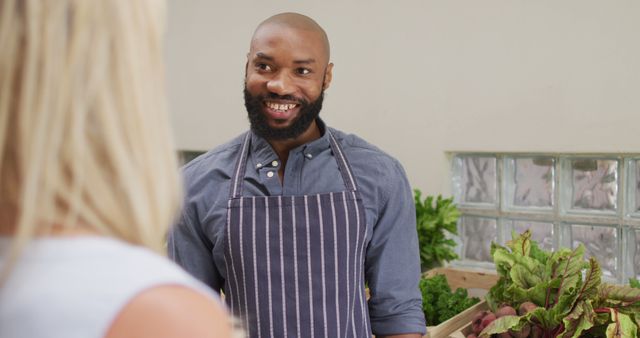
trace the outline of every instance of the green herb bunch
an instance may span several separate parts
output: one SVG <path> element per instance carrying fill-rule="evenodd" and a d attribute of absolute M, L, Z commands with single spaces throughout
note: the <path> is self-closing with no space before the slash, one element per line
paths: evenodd
<path fill-rule="evenodd" d="M 531 240 L 531 234 L 528 230 L 508 243 L 506 248 L 492 242 L 491 251 L 500 279 L 485 298 L 493 311 L 502 304 L 509 304 L 516 308 L 524 303 L 532 302 L 531 310 L 519 316 L 506 316 L 498 318 L 483 330 L 479 337 L 489 337 L 493 334 L 512 332 L 519 332 L 528 325 L 531 329 L 532 337 L 637 337 L 640 333 L 637 329 L 640 325 L 640 290 L 629 286 L 605 284 L 601 282 L 601 268 L 595 259 L 584 260 L 585 247 L 581 245 L 573 250 L 564 248 L 554 252 L 548 252 L 539 248 L 536 242 Z"/>
<path fill-rule="evenodd" d="M 425 315 L 427 326 L 437 325 L 456 315 L 466 309 L 480 301 L 479 298 L 468 298 L 467 289 L 459 288 L 452 292 L 445 276 L 440 274 L 431 277 L 421 279 L 419 284 L 423 300 L 423 311 Z"/>
<path fill-rule="evenodd" d="M 447 232 L 451 234 L 457 235 L 457 223 L 460 213 L 453 202 L 453 198 L 449 198 L 445 199 L 438 195 L 434 206 L 434 196 L 429 196 L 422 200 L 421 191 L 416 189 L 414 192 L 418 235 L 420 250 L 421 266 L 424 271 L 443 265 L 444 263 L 458 258 L 454 250 L 456 244 L 454 240 L 447 238 Z"/>

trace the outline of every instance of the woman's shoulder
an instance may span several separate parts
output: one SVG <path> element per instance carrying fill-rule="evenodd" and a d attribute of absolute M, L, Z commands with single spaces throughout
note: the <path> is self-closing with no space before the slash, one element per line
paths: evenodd
<path fill-rule="evenodd" d="M 150 332 L 157 328 L 165 331 L 165 335 L 154 335 L 158 337 L 171 337 L 172 328 L 184 327 L 180 313 L 191 316 L 191 309 L 225 318 L 226 311 L 216 294 L 207 287 L 189 275 L 171 261 L 147 249 L 114 239 L 99 237 L 76 237 L 72 238 L 49 238 L 35 240 L 26 247 L 10 277 L 0 291 L 5 301 L 0 308 L 0 313 L 29 322 L 38 323 L 43 330 L 55 328 L 62 333 L 66 329 L 82 332 L 84 337 L 102 337 L 113 329 L 118 322 L 132 330 L 136 328 Z M 26 326 L 14 328 L 27 336 L 39 337 L 37 332 L 26 331 Z M 140 321 L 146 317 L 150 321 Z M 142 335 L 129 336 L 148 337 Z"/>
<path fill-rule="evenodd" d="M 134 297 L 119 313 L 108 330 L 106 338 L 122 338 L 129 337 L 148 338 L 215 337 L 231 337 L 232 325 L 229 315 L 224 308 L 210 299 L 191 289 L 176 285 L 162 285 L 144 291 Z"/>
<path fill-rule="evenodd" d="M 117 271 L 121 276 L 137 272 L 136 283 L 140 284 L 135 292 L 120 309 L 109 328 L 106 338 L 134 337 L 142 338 L 147 337 L 229 337 L 231 332 L 231 323 L 226 310 L 215 294 L 203 284 L 191 277 L 173 262 L 146 249 L 119 242 L 119 252 L 129 260 L 124 271 Z"/>
<path fill-rule="evenodd" d="M 91 272 L 93 277 L 85 276 L 85 278 L 91 278 L 95 283 L 106 284 L 115 291 L 119 290 L 124 294 L 137 294 L 144 290 L 157 285 L 180 285 L 191 288 L 209 297 L 217 299 L 217 294 L 205 285 L 190 275 L 172 261 L 146 248 L 114 239 L 96 237 L 75 240 L 77 248 L 77 270 Z"/>

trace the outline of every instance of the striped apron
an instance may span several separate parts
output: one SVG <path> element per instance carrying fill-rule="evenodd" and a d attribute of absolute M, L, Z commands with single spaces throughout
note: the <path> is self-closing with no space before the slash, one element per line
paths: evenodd
<path fill-rule="evenodd" d="M 328 130 L 331 147 L 347 189 L 346 191 L 300 196 L 260 196 L 242 197 L 243 183 L 251 134 L 245 136 L 230 189 L 225 244 L 226 279 L 225 284 L 226 301 L 234 315 L 243 321 L 249 337 L 302 337 L 307 338 L 372 337 L 364 288 L 364 251 L 367 232 L 363 205 L 350 167 L 339 144 Z"/>

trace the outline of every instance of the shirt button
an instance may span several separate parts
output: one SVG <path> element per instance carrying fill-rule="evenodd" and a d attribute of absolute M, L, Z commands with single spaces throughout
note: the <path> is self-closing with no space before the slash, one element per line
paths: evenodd
<path fill-rule="evenodd" d="M 260 168 L 264 165 L 261 163 L 257 163 L 256 167 L 259 168 Z"/>
<path fill-rule="evenodd" d="M 308 153 L 304 155 L 306 156 L 305 157 L 309 159 L 310 159 L 314 156 L 312 154 Z"/>
<path fill-rule="evenodd" d="M 267 177 L 271 178 L 272 177 L 274 176 L 274 172 L 273 171 L 269 171 L 268 173 L 267 171 Z"/>
<path fill-rule="evenodd" d="M 278 166 L 278 161 L 274 161 L 270 164 L 274 167 Z"/>

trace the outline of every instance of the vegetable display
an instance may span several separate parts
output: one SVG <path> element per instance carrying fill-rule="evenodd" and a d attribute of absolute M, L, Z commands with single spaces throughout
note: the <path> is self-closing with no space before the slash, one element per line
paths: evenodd
<path fill-rule="evenodd" d="M 422 293 L 423 301 L 423 309 L 428 327 L 429 326 L 437 325 L 456 315 L 480 301 L 480 299 L 475 297 L 469 299 L 467 289 L 459 288 L 452 292 L 445 276 L 440 274 L 429 278 L 422 278 L 419 285 Z"/>
<path fill-rule="evenodd" d="M 640 289 L 627 286 L 602 283 L 600 266 L 595 259 L 584 260 L 585 247 L 581 245 L 573 250 L 564 248 L 554 252 L 548 252 L 539 248 L 536 242 L 531 240 L 530 230 L 508 242 L 506 247 L 492 243 L 491 252 L 500 279 L 486 297 L 489 307 L 496 312 L 495 318 L 485 319 L 488 314 L 484 313 L 482 318 L 474 320 L 472 327 L 479 330 L 476 337 L 485 338 L 494 335 L 502 337 L 637 337 L 640 333 Z M 515 308 L 519 310 L 516 314 L 512 313 Z M 504 309 L 507 305 L 510 309 Z"/>

